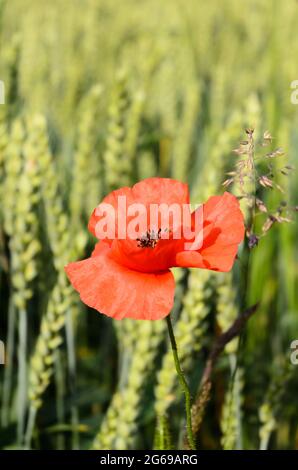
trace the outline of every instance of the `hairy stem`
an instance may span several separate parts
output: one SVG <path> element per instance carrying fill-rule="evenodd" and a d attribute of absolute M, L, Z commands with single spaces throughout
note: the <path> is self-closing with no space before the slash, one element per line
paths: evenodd
<path fill-rule="evenodd" d="M 176 369 L 181 387 L 182 387 L 185 398 L 186 420 L 187 432 L 187 436 L 189 443 L 190 448 L 195 451 L 196 447 L 192 429 L 191 401 L 190 391 L 180 364 L 177 347 L 170 315 L 169 314 L 166 318 L 169 335 Z"/>

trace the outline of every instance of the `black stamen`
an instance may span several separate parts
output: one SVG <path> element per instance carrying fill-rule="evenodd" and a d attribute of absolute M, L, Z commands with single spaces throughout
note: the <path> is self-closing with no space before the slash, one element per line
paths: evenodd
<path fill-rule="evenodd" d="M 145 235 L 144 234 L 141 238 L 137 238 L 138 244 L 137 246 L 143 248 L 154 248 L 158 242 L 161 237 L 161 228 L 160 228 L 157 233 L 153 230 L 148 230 Z"/>

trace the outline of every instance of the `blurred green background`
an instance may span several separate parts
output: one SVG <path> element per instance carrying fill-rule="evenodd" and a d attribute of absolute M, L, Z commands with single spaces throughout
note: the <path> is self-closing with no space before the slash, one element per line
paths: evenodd
<path fill-rule="evenodd" d="M 298 158 L 298 105 L 291 103 L 291 81 L 298 79 L 298 4 L 295 0 L 207 1 L 199 0 L 51 0 L 0 0 L 0 79 L 4 82 L 6 103 L 0 106 L 0 338 L 6 345 L 6 366 L 0 366 L 0 448 L 9 449 L 32 445 L 33 449 L 150 449 L 158 445 L 160 434 L 165 433 L 168 447 L 180 448 L 184 425 L 183 402 L 177 380 L 164 322 L 125 321 L 115 322 L 85 307 L 67 283 L 63 268 L 66 263 L 89 255 L 95 242 L 87 232 L 88 217 L 101 198 L 111 190 L 149 176 L 169 176 L 190 183 L 193 203 L 223 191 L 224 172 L 232 169 L 236 158 L 232 155 L 247 126 L 255 128 L 256 140 L 269 128 L 275 146 L 286 150 L 285 163 L 296 166 Z M 212 395 L 198 438 L 198 448 L 213 449 L 298 449 L 297 367 L 290 365 L 290 343 L 298 338 L 297 255 L 297 223 L 277 224 L 253 251 L 248 292 L 242 293 L 238 266 L 234 273 L 220 274 L 200 270 L 176 271 L 175 331 L 182 363 L 194 394 L 208 354 L 216 336 L 231 324 L 244 304 L 260 301 L 260 307 L 248 325 L 238 349 L 237 340 L 228 347 L 217 365 Z M 267 190 L 257 195 L 273 205 L 281 197 L 297 205 L 297 173 L 289 178 L 279 175 L 278 182 L 286 189 L 282 196 Z"/>

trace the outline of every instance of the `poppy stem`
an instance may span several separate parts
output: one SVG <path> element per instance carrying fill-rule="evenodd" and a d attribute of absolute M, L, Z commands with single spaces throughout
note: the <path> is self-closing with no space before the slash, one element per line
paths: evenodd
<path fill-rule="evenodd" d="M 189 445 L 192 450 L 195 450 L 196 448 L 192 427 L 191 401 L 191 397 L 189 388 L 183 372 L 180 364 L 176 340 L 175 338 L 172 324 L 170 314 L 166 318 L 167 324 L 171 345 L 174 361 L 180 384 L 183 390 L 185 398 L 186 420 L 187 434 Z"/>

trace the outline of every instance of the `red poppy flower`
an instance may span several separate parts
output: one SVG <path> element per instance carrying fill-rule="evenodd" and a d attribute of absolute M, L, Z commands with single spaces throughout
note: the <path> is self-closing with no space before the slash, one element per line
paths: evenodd
<path fill-rule="evenodd" d="M 98 311 L 116 319 L 128 318 L 154 320 L 162 318 L 169 314 L 173 306 L 175 283 L 170 268 L 177 266 L 203 268 L 218 271 L 230 271 L 236 256 L 239 243 L 243 240 L 244 232 L 243 216 L 240 210 L 238 201 L 235 196 L 226 192 L 221 196 L 213 196 L 192 215 L 192 225 L 196 215 L 202 216 L 201 233 L 202 242 L 196 250 L 185 249 L 185 237 L 177 239 L 174 235 L 172 218 L 169 218 L 167 238 L 160 236 L 160 229 L 154 232 L 148 227 L 140 238 L 127 237 L 123 239 L 120 235 L 122 215 L 119 209 L 119 196 L 125 196 L 128 205 L 135 203 L 141 204 L 147 208 L 152 204 L 165 204 L 169 206 L 173 204 L 179 207 L 189 204 L 189 193 L 187 185 L 171 179 L 161 178 L 149 178 L 138 183 L 131 188 L 127 187 L 114 191 L 102 201 L 115 209 L 115 237 L 102 237 L 96 245 L 91 257 L 84 260 L 68 264 L 65 269 L 74 288 L 78 291 L 83 302 Z M 89 229 L 96 237 L 96 228 L 103 216 L 95 209 L 89 221 Z M 126 217 L 126 225 L 133 219 Z"/>

